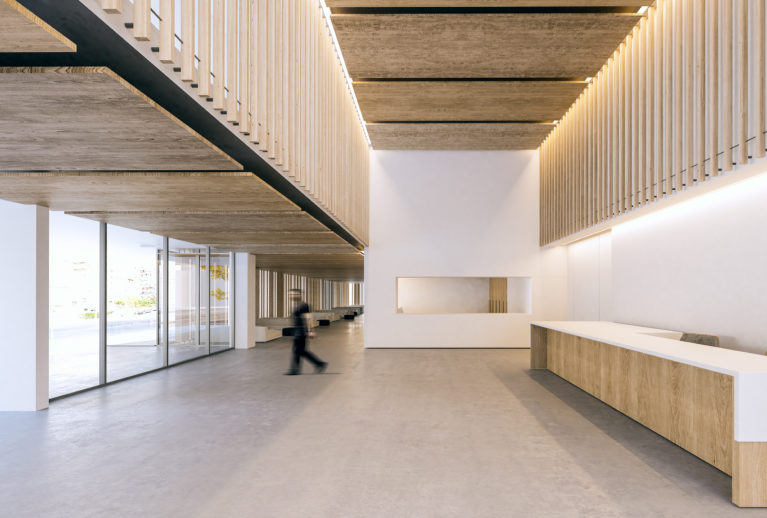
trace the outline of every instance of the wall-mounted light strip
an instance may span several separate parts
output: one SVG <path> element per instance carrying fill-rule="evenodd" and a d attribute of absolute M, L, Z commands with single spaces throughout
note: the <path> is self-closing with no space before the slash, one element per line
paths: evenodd
<path fill-rule="evenodd" d="M 369 146 L 371 146 L 371 141 L 367 131 L 365 121 L 360 108 L 352 83 L 352 79 L 346 66 L 336 34 L 332 25 L 331 16 L 331 12 L 324 0 L 318 0 L 334 46 L 346 80 L 348 89 L 350 93 L 355 106 L 364 134 Z"/>

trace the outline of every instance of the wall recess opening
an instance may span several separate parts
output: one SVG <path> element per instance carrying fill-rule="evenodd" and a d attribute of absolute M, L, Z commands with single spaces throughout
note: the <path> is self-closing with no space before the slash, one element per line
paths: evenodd
<path fill-rule="evenodd" d="M 396 312 L 403 314 L 468 314 L 531 313 L 532 286 L 531 277 L 397 277 L 397 295 Z"/>

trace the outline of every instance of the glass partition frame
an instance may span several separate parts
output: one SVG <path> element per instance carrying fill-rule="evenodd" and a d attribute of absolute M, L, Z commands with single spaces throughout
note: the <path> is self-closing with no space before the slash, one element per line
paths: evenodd
<path fill-rule="evenodd" d="M 48 398 L 53 400 L 114 383 L 229 350 L 234 349 L 235 254 L 231 252 L 215 251 L 215 255 L 220 258 L 227 257 L 225 282 L 226 290 L 226 305 L 220 309 L 225 313 L 224 319 L 227 328 L 220 333 L 221 339 L 211 349 L 211 278 L 213 274 L 211 268 L 206 268 L 207 276 L 200 271 L 198 284 L 199 294 L 197 301 L 197 340 L 203 347 L 203 354 L 174 361 L 169 357 L 170 328 L 170 274 L 170 246 L 169 237 L 159 236 L 163 244 L 157 251 L 156 284 L 158 294 L 156 336 L 162 359 L 161 365 L 144 371 L 113 379 L 109 378 L 109 352 L 107 346 L 107 333 L 109 320 L 108 301 L 109 266 L 108 261 L 108 228 L 113 225 L 102 222 L 99 225 L 99 297 L 98 314 L 105 316 L 99 319 L 99 331 L 98 384 Z M 211 264 L 211 248 L 207 246 L 199 246 L 202 253 L 200 263 L 204 259 L 206 266 Z M 201 329 L 204 324 L 205 332 Z"/>

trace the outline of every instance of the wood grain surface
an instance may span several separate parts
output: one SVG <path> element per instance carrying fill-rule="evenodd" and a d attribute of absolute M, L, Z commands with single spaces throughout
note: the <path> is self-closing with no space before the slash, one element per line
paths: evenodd
<path fill-rule="evenodd" d="M 560 118 L 588 83 L 580 81 L 462 81 L 439 82 L 435 81 L 376 81 L 366 82 L 354 82 L 354 88 L 364 119 L 369 122 L 400 121 L 552 121 Z"/>
<path fill-rule="evenodd" d="M 235 211 L 251 210 L 284 211 L 299 211 L 298 207 L 254 175 L 248 172 L 160 173 L 132 172 L 53 172 L 49 173 L 0 173 L 0 197 L 13 202 L 48 206 L 51 210 L 72 211 L 101 211 L 216 210 L 224 208 Z"/>
<path fill-rule="evenodd" d="M 639 20 L 641 16 L 633 14 L 592 13 L 537 14 L 419 14 L 333 15 L 332 20 L 349 73 L 354 79 L 401 78 L 582 78 L 595 75 L 622 40 Z"/>
<path fill-rule="evenodd" d="M 3 99 L 2 120 L 0 126 L 0 171 L 16 170 L 25 171 L 110 171 L 156 171 L 175 170 L 186 171 L 207 170 L 222 171 L 243 169 L 240 165 L 105 67 L 20 68 L 3 66 L 0 70 L 0 95 Z"/>
<path fill-rule="evenodd" d="M 536 149 L 554 126 L 550 124 L 504 123 L 428 123 L 422 124 L 412 123 L 402 124 L 368 124 L 367 128 L 374 149 L 427 150 L 511 150 Z"/>
<path fill-rule="evenodd" d="M 0 53 L 6 53 L 29 52 L 33 53 L 44 52 L 74 52 L 78 49 L 75 44 L 30 11 L 14 0 L 0 0 Z"/>
<path fill-rule="evenodd" d="M 727 375 L 552 330 L 547 331 L 547 368 L 556 374 L 728 474 L 733 474 L 734 411 L 733 378 Z"/>
<path fill-rule="evenodd" d="M 510 7 L 618 7 L 623 6 L 638 7 L 652 4 L 654 0 L 326 0 L 326 5 L 331 8 L 420 8 L 424 7 L 433 8 L 487 8 Z"/>

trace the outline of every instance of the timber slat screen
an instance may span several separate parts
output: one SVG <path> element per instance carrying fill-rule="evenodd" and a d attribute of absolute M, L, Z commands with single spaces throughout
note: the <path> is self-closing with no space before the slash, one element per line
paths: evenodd
<path fill-rule="evenodd" d="M 363 301 L 363 283 L 359 282 L 326 280 L 299 275 L 283 273 L 258 268 L 258 318 L 279 318 L 289 316 L 293 309 L 288 293 L 292 288 L 301 290 L 303 299 L 308 303 L 313 311 L 324 311 L 339 307 L 362 305 Z"/>
<path fill-rule="evenodd" d="M 150 0 L 101 0 L 102 8 L 109 13 L 122 13 L 130 5 L 132 9 L 133 36 L 158 48 L 161 62 L 177 65 L 181 80 L 189 83 L 190 92 L 212 100 L 213 108 L 226 114 L 226 120 L 272 162 L 273 166 L 305 191 L 326 211 L 363 243 L 368 243 L 368 200 L 369 148 L 367 138 L 321 5 L 315 0 L 161 0 L 159 12 L 152 11 Z M 176 12 L 180 13 L 180 27 L 176 27 Z"/>
<path fill-rule="evenodd" d="M 541 194 L 540 245 L 549 244 L 654 201 L 671 195 L 765 155 L 765 0 L 658 0 L 598 73 L 540 146 Z"/>

